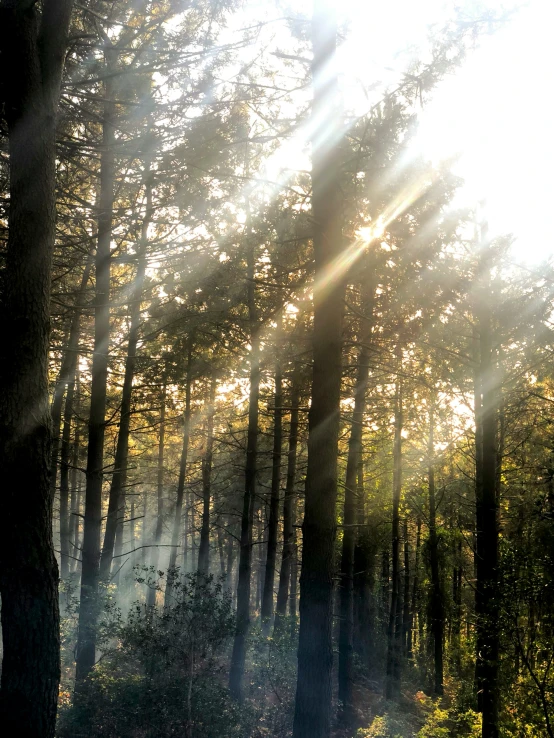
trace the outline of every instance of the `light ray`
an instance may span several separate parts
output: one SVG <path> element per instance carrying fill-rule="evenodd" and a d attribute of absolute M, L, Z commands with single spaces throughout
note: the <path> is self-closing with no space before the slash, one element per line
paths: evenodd
<path fill-rule="evenodd" d="M 350 269 L 368 247 L 375 244 L 384 234 L 388 226 L 414 204 L 430 187 L 434 180 L 428 172 L 421 175 L 400 191 L 396 197 L 387 205 L 372 225 L 361 228 L 357 231 L 355 240 L 334 260 L 326 267 L 313 286 L 314 295 L 317 295 L 318 299 L 324 299 L 326 293 L 330 290 L 345 277 Z"/>

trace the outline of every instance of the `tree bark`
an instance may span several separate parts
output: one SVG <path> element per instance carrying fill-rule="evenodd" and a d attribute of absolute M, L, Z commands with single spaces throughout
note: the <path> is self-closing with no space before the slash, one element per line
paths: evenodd
<path fill-rule="evenodd" d="M 394 423 L 395 427 L 393 453 L 393 499 L 392 522 L 392 588 L 387 635 L 387 665 L 385 695 L 387 699 L 398 699 L 400 695 L 401 679 L 401 660 L 400 645 L 398 635 L 400 631 L 399 623 L 401 594 L 400 589 L 400 534 L 399 525 L 400 517 L 399 513 L 402 484 L 402 442 L 403 414 L 402 381 L 399 376 L 396 381 L 394 416 Z"/>
<path fill-rule="evenodd" d="M 263 591 L 261 612 L 262 628 L 265 635 L 269 634 L 270 623 L 273 612 L 274 596 L 274 583 L 277 554 L 278 521 L 279 517 L 279 501 L 281 477 L 283 395 L 282 394 L 282 369 L 278 360 L 275 371 L 274 423 L 271 491 L 268 527 L 268 538 Z"/>
<path fill-rule="evenodd" d="M 148 229 L 152 219 L 152 187 L 149 158 L 144 167 L 145 199 L 145 213 L 143 218 L 137 256 L 137 270 L 130 298 L 130 326 L 122 392 L 120 418 L 112 479 L 109 496 L 108 509 L 104 539 L 100 562 L 100 578 L 106 582 L 109 578 L 114 551 L 118 517 L 121 513 L 121 501 L 126 484 L 128 460 L 133 382 L 136 366 L 141 314 L 141 301 L 146 269 L 146 255 L 148 239 Z"/>
<path fill-rule="evenodd" d="M 58 570 L 53 548 L 51 479 L 50 474 L 52 430 L 48 396 L 48 356 L 51 270 L 55 231 L 56 116 L 72 3 L 68 0 L 44 0 L 40 11 L 37 4 L 11 0 L 1 0 L 0 5 L 0 108 L 7 124 L 10 186 L 6 259 L 2 279 L 2 303 L 0 307 L 3 355 L 0 365 L 0 469 L 8 484 L 4 484 L 0 544 L 0 584 L 3 657 L 0 691 L 0 724 L 5 735 L 27 738 L 51 738 L 54 734 L 60 672 L 59 644 Z"/>
<path fill-rule="evenodd" d="M 436 516 L 436 503 L 434 457 L 434 400 L 431 401 L 429 420 L 428 463 L 429 525 L 429 554 L 431 574 L 431 628 L 433 640 L 434 668 L 434 691 L 436 695 L 442 695 L 444 690 L 443 685 L 443 659 L 444 637 L 444 606 L 439 564 L 438 542 Z"/>
<path fill-rule="evenodd" d="M 495 377 L 492 346 L 492 319 L 490 303 L 490 287 L 488 257 L 488 245 L 481 243 L 483 253 L 480 267 L 481 277 L 477 292 L 475 315 L 477 320 L 478 362 L 475 385 L 476 431 L 476 458 L 480 464 L 480 469 L 476 468 L 476 567 L 477 575 L 475 601 L 477 634 L 476 683 L 479 707 L 482 713 L 482 738 L 499 738 L 499 649 L 498 562 L 499 557 L 498 508 L 497 481 L 498 477 L 497 420 Z"/>
<path fill-rule="evenodd" d="M 194 337 L 192 333 L 188 335 L 187 348 L 187 364 L 185 384 L 185 401 L 183 435 L 179 474 L 174 515 L 168 571 L 164 603 L 166 609 L 171 603 L 176 574 L 176 563 L 180 537 L 182 511 L 184 497 L 186 473 L 191 430 L 191 396 L 192 374 L 192 353 Z"/>
<path fill-rule="evenodd" d="M 374 672 L 376 667 L 375 648 L 375 629 L 376 615 L 374 590 L 375 576 L 375 562 L 376 548 L 375 533 L 372 527 L 367 524 L 365 513 L 365 501 L 363 467 L 363 453 L 360 453 L 358 462 L 357 505 L 357 523 L 360 531 L 357 536 L 354 553 L 354 625 L 353 644 L 362 661 L 370 673 Z"/>
<path fill-rule="evenodd" d="M 245 483 L 241 521 L 240 545 L 238 571 L 236 618 L 235 631 L 229 677 L 229 688 L 232 695 L 238 702 L 243 699 L 243 680 L 247 646 L 246 641 L 250 624 L 250 605 L 254 511 L 255 507 L 259 420 L 260 370 L 260 346 L 258 318 L 256 300 L 255 266 L 256 262 L 255 245 L 252 243 L 248 245 L 246 256 L 247 264 L 247 300 L 251 347 L 250 358 L 250 378 L 246 458 L 245 467 Z"/>
<path fill-rule="evenodd" d="M 51 475 L 52 495 L 55 496 L 58 462 L 58 455 L 60 447 L 60 432 L 62 416 L 64 394 L 73 380 L 76 371 L 79 342 L 81 310 L 85 291 L 90 275 L 92 260 L 88 256 L 85 266 L 75 304 L 66 342 L 59 374 L 55 385 L 51 407 L 52 423 L 52 440 Z"/>
<path fill-rule="evenodd" d="M 61 579 L 67 579 L 69 571 L 70 525 L 69 514 L 69 487 L 71 444 L 71 427 L 74 410 L 75 380 L 75 370 L 67 388 L 62 436 L 60 463 L 60 573 Z"/>
<path fill-rule="evenodd" d="M 344 280 L 336 270 L 343 247 L 342 223 L 341 160 L 342 116 L 335 59 L 337 38 L 336 12 L 329 0 L 316 0 L 312 20 L 313 63 L 312 68 L 314 94 L 312 114 L 312 194 L 313 244 L 315 264 L 312 399 L 309 417 L 308 451 L 302 555 L 298 668 L 293 734 L 294 738 L 327 738 L 330 734 L 332 710 L 332 615 L 337 486 L 337 465 L 340 405 L 342 330 Z"/>
<path fill-rule="evenodd" d="M 291 407 L 289 437 L 288 442 L 286 487 L 283 508 L 283 546 L 276 609 L 276 619 L 275 626 L 279 628 L 279 621 L 286 615 L 289 590 L 291 583 L 291 571 L 294 552 L 294 513 L 296 469 L 298 437 L 299 405 L 300 396 L 299 389 L 299 372 L 297 366 L 293 371 L 291 394 L 290 401 Z"/>
<path fill-rule="evenodd" d="M 104 446 L 110 324 L 110 256 L 114 194 L 115 164 L 115 109 L 113 81 L 108 74 L 104 86 L 103 136 L 100 169 L 100 185 L 98 201 L 98 229 L 95 262 L 95 318 L 90 409 L 88 428 L 84 530 L 83 534 L 81 590 L 78 637 L 76 653 L 76 674 L 75 691 L 77 697 L 95 662 L 98 609 L 98 595 L 101 529 Z M 106 68 L 111 70 L 114 58 L 114 49 L 105 48 Z"/>
<path fill-rule="evenodd" d="M 250 376 L 250 383 L 245 480 L 245 488 L 241 521 L 241 528 L 237 594 L 236 623 L 229 680 L 229 687 L 234 699 L 243 700 L 243 680 L 246 656 L 246 640 L 250 623 L 250 599 L 252 560 L 252 538 L 255 498 L 256 480 L 260 377 L 259 354 L 259 339 L 256 331 L 251 339 Z M 253 274 L 253 254 L 250 258 L 251 264 L 248 271 Z M 254 282 L 252 277 L 249 281 L 249 289 L 253 290 Z"/>
<path fill-rule="evenodd" d="M 163 517 L 164 501 L 163 497 L 164 489 L 164 464 L 165 442 L 165 427 L 166 405 L 167 383 L 164 375 L 161 395 L 160 412 L 160 421 L 158 441 L 157 480 L 157 505 L 156 522 L 154 540 L 154 546 L 151 560 L 155 575 L 158 568 L 159 560 L 159 546 L 162 540 L 163 526 Z M 156 590 L 152 587 L 148 589 L 147 601 L 148 607 L 153 607 L 156 602 Z"/>
<path fill-rule="evenodd" d="M 80 544 L 79 540 L 80 524 L 81 492 L 81 482 L 79 470 L 81 450 L 80 444 L 81 432 L 80 424 L 76 417 L 74 424 L 75 428 L 72 450 L 71 485 L 70 501 L 71 507 L 71 518 L 70 522 L 71 540 L 72 572 L 77 571 L 80 557 Z M 74 403 L 79 414 L 80 392 L 80 378 L 78 368 L 75 378 L 75 399 Z"/>
<path fill-rule="evenodd" d="M 404 588 L 403 605 L 402 628 L 402 654 L 405 659 L 408 654 L 408 637 L 411 627 L 411 616 L 410 579 L 410 554 L 409 537 L 408 522 L 405 518 L 403 529 L 404 549 Z"/>
<path fill-rule="evenodd" d="M 408 656 L 411 656 L 418 642 L 417 639 L 415 625 L 415 617 L 422 618 L 418 612 L 419 594 L 419 573 L 420 563 L 421 535 L 422 521 L 419 515 L 417 521 L 414 569 L 411 598 L 411 624 L 408 636 Z"/>
<path fill-rule="evenodd" d="M 352 696 L 353 642 L 354 614 L 354 564 L 357 535 L 356 528 L 358 503 L 357 498 L 357 480 L 359 465 L 362 455 L 363 420 L 369 372 L 369 341 L 371 333 L 371 323 L 369 319 L 372 309 L 373 289 L 365 287 L 363 312 L 369 317 L 362 319 L 360 334 L 361 347 L 359 353 L 354 395 L 354 405 L 349 442 L 345 483 L 345 490 L 343 522 L 344 526 L 340 578 L 340 612 L 338 689 L 343 711 L 343 717 L 347 724 L 351 724 L 354 718 Z"/>
<path fill-rule="evenodd" d="M 294 529 L 293 532 L 292 555 L 291 564 L 290 589 L 289 604 L 289 615 L 291 619 L 291 632 L 294 636 L 296 628 L 298 591 L 298 551 L 296 529 Z M 293 501 L 295 507 L 295 498 Z"/>
<path fill-rule="evenodd" d="M 209 392 L 207 414 L 207 429 L 205 453 L 202 459 L 202 490 L 203 494 L 202 519 L 198 557 L 198 574 L 205 576 L 209 575 L 210 565 L 210 515 L 211 493 L 211 480 L 213 456 L 214 434 L 214 422 L 216 381 L 215 377 L 212 377 Z"/>

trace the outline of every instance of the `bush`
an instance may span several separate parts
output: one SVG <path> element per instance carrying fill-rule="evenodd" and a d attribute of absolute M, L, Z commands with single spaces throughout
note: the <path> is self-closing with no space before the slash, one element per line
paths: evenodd
<path fill-rule="evenodd" d="M 125 621 L 117 609 L 110 611 L 110 628 L 105 629 L 106 649 L 95 668 L 78 704 L 63 711 L 60 717 L 59 734 L 61 738 L 160 738 L 192 735 L 196 738 L 238 738 L 244 734 L 241 725 L 245 715 L 229 698 L 226 687 L 221 656 L 232 634 L 234 621 L 230 599 L 219 582 L 210 577 L 187 575 L 175 587 L 173 604 L 162 611 L 139 602 L 133 604 Z"/>

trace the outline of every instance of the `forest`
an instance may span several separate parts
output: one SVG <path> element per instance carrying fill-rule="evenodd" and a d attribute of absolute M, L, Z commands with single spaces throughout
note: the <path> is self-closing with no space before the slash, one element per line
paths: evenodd
<path fill-rule="evenodd" d="M 434 3 L 393 0 L 387 17 L 370 0 L 313 0 L 310 4 L 271 0 L 0 0 L 0 569 L 1 635 L 0 734 L 14 738 L 554 738 L 554 263 L 546 212 L 540 255 L 524 260 L 509 226 L 492 226 L 486 197 L 468 196 L 454 156 L 433 157 L 417 143 L 431 101 L 494 39 L 520 22 L 521 7 L 491 2 Z M 525 109 L 525 128 L 504 155 L 515 160 L 535 134 L 531 99 L 514 97 L 511 106 Z M 515 166 L 506 186 L 552 191 L 551 180 L 519 183 Z M 430 15 L 417 39 L 399 36 L 414 31 L 426 7 Z M 535 217 L 522 206 L 524 225 Z"/>

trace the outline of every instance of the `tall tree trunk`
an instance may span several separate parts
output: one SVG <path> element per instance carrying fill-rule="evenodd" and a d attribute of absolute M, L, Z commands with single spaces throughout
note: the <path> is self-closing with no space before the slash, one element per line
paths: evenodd
<path fill-rule="evenodd" d="M 256 528 L 256 541 L 257 545 L 255 550 L 257 555 L 256 576 L 256 588 L 255 611 L 260 612 L 262 593 L 262 584 L 264 568 L 263 564 L 265 556 L 264 553 L 264 543 L 263 539 L 266 526 L 266 520 L 264 520 L 265 504 L 262 509 L 261 505 L 255 512 Z"/>
<path fill-rule="evenodd" d="M 72 381 L 76 372 L 79 342 L 81 312 L 84 296 L 89 279 L 93 260 L 88 256 L 85 266 L 73 311 L 58 378 L 55 384 L 51 407 L 52 423 L 52 441 L 51 476 L 52 496 L 54 496 L 56 488 L 58 457 L 60 446 L 60 432 L 62 416 L 64 394 Z"/>
<path fill-rule="evenodd" d="M 375 572 L 375 556 L 376 552 L 374 531 L 366 522 L 363 465 L 363 453 L 360 453 L 358 463 L 357 502 L 357 523 L 359 531 L 356 540 L 354 554 L 354 631 L 353 640 L 354 646 L 362 661 L 370 672 L 374 672 L 376 664 L 374 653 L 375 623 L 376 619 L 374 590 Z"/>
<path fill-rule="evenodd" d="M 349 441 L 345 485 L 344 509 L 343 520 L 344 525 L 340 577 L 340 617 L 338 690 L 343 709 L 343 717 L 348 725 L 354 720 L 352 697 L 353 643 L 354 611 L 354 564 L 357 535 L 356 528 L 358 503 L 357 498 L 357 480 L 359 465 L 362 455 L 363 418 L 365 407 L 369 370 L 369 341 L 371 333 L 371 324 L 370 317 L 372 309 L 373 287 L 365 287 L 363 311 L 369 318 L 363 318 L 360 333 L 361 347 L 359 353 L 354 395 L 354 404 Z"/>
<path fill-rule="evenodd" d="M 59 647 L 58 570 L 53 547 L 50 466 L 52 432 L 48 398 L 48 354 L 51 269 L 55 232 L 55 152 L 57 107 L 72 4 L 69 0 L 44 0 L 40 10 L 38 4 L 2 1 L 0 7 L 0 108 L 7 124 L 10 186 L 7 251 L 2 280 L 1 328 L 3 355 L 0 364 L 0 466 L 5 482 L 3 492 L 0 543 L 0 585 L 3 656 L 0 692 L 0 724 L 5 735 L 29 738 L 51 738 L 54 734 L 60 672 Z"/>
<path fill-rule="evenodd" d="M 402 486 L 402 443 L 403 413 L 402 382 L 401 378 L 397 376 L 395 393 L 394 412 L 393 481 L 392 538 L 392 588 L 387 635 L 387 665 L 385 695 L 387 699 L 398 699 L 400 695 L 401 679 L 401 661 L 400 644 L 397 636 L 400 630 L 398 619 L 400 615 L 399 606 L 401 598 L 400 587 L 400 531 L 399 527 L 401 490 Z"/>
<path fill-rule="evenodd" d="M 198 555 L 198 574 L 206 576 L 209 574 L 210 564 L 210 515 L 211 493 L 211 480 L 213 456 L 214 432 L 214 423 L 216 380 L 213 376 L 210 384 L 207 413 L 207 429 L 205 453 L 202 459 L 202 489 L 203 495 L 202 518 L 200 538 L 200 543 Z"/>
<path fill-rule="evenodd" d="M 383 634 L 385 638 L 388 631 L 388 623 L 390 611 L 390 550 L 386 547 L 382 552 L 381 564 L 380 599 L 380 618 L 382 626 Z"/>
<path fill-rule="evenodd" d="M 162 538 L 163 529 L 164 485 L 165 426 L 167 383 L 164 375 L 161 395 L 160 412 L 160 421 L 158 443 L 157 476 L 157 507 L 153 554 L 151 560 L 154 573 L 158 570 L 159 558 L 159 548 Z M 153 607 L 156 602 L 156 590 L 152 586 L 148 591 L 147 602 L 148 606 Z"/>
<path fill-rule="evenodd" d="M 150 159 L 148 158 L 144 166 L 145 200 L 145 211 L 142 223 L 137 260 L 137 270 L 130 298 L 130 326 L 122 392 L 120 417 L 113 473 L 109 496 L 108 511 L 103 545 L 100 562 L 100 576 L 104 581 L 109 578 L 114 550 L 118 517 L 121 513 L 121 500 L 126 484 L 128 460 L 133 382 L 136 366 L 141 314 L 141 301 L 146 269 L 146 257 L 148 238 L 148 230 L 152 217 L 152 186 L 150 168 Z"/>
<path fill-rule="evenodd" d="M 94 311 L 95 319 L 90 408 L 88 428 L 84 528 L 82 550 L 82 570 L 78 636 L 76 654 L 76 680 L 75 687 L 77 695 L 95 663 L 98 608 L 98 593 L 101 531 L 105 420 L 107 389 L 110 322 L 110 252 L 113 212 L 115 168 L 115 118 L 116 112 L 112 77 L 108 73 L 104 87 L 103 134 L 100 173 L 100 185 L 98 201 L 98 229 L 95 262 L 95 300 Z M 113 68 L 114 51 L 110 48 L 105 48 L 106 70 Z"/>
<path fill-rule="evenodd" d="M 221 577 L 226 578 L 225 557 L 224 552 L 223 537 L 223 533 L 219 516 L 218 515 L 216 526 L 217 524 L 217 544 L 220 566 L 220 573 Z"/>
<path fill-rule="evenodd" d="M 296 529 L 293 528 L 292 552 L 291 557 L 290 589 L 289 604 L 289 615 L 291 619 L 291 632 L 294 635 L 296 629 L 298 590 L 298 551 Z M 293 498 L 293 517 L 295 516 L 296 506 L 296 498 Z"/>
<path fill-rule="evenodd" d="M 72 450 L 72 456 L 70 480 L 71 489 L 70 496 L 70 508 L 71 512 L 70 523 L 70 540 L 71 544 L 70 548 L 73 564 L 72 571 L 77 571 L 80 555 L 80 544 L 79 540 L 80 522 L 81 494 L 81 476 L 78 468 L 80 464 L 80 425 L 76 417 L 74 424 L 75 428 Z M 79 410 L 80 396 L 80 386 L 79 371 L 77 370 L 75 378 L 75 403 L 78 415 Z"/>
<path fill-rule="evenodd" d="M 69 484 L 71 449 L 71 425 L 74 412 L 75 378 L 75 371 L 68 384 L 64 411 L 64 415 L 60 461 L 60 577 L 65 580 L 69 574 L 70 528 L 69 511 Z"/>
<path fill-rule="evenodd" d="M 409 537 L 408 522 L 405 518 L 403 529 L 404 549 L 404 588 L 403 605 L 402 628 L 402 654 L 404 658 L 408 656 L 408 637 L 411 627 L 411 616 L 410 579 L 410 556 Z"/>
<path fill-rule="evenodd" d="M 476 314 L 479 357 L 475 387 L 476 407 L 476 428 L 479 432 L 476 436 L 476 443 L 481 445 L 480 451 L 476 448 L 476 457 L 481 463 L 480 474 L 476 468 L 476 518 L 477 528 L 476 565 L 477 573 L 475 606 L 477 633 L 476 684 L 483 725 L 482 738 L 499 738 L 499 647 L 498 564 L 498 504 L 497 485 L 498 473 L 496 389 L 492 347 L 492 321 L 490 303 L 490 282 L 488 278 L 488 246 L 481 244 L 484 250 L 481 267 L 481 283 L 477 292 Z"/>
<path fill-rule="evenodd" d="M 436 514 L 436 504 L 434 458 L 434 401 L 432 398 L 430 407 L 429 422 L 428 465 L 429 521 L 429 555 L 431 574 L 431 628 L 433 640 L 434 668 L 434 691 L 436 695 L 443 695 L 443 656 L 444 634 L 444 605 L 440 574 Z"/>
<path fill-rule="evenodd" d="M 461 663 L 461 644 L 460 640 L 462 620 L 462 583 L 463 571 L 462 540 L 455 540 L 454 563 L 452 578 L 452 588 L 453 612 L 451 630 L 451 643 L 452 661 L 455 668 L 459 674 Z"/>
<path fill-rule="evenodd" d="M 183 539 L 183 572 L 189 572 L 189 537 L 191 530 L 190 518 L 191 506 L 188 494 L 185 500 L 184 524 Z M 192 550 L 192 544 L 191 546 L 191 552 Z"/>
<path fill-rule="evenodd" d="M 226 588 L 232 593 L 235 589 L 232 585 L 233 572 L 234 560 L 234 536 L 229 535 L 227 544 L 226 571 Z"/>
<path fill-rule="evenodd" d="M 250 601 L 252 558 L 252 541 L 256 486 L 260 380 L 260 341 L 258 333 L 258 323 L 255 288 L 255 250 L 253 244 L 247 250 L 247 295 L 251 341 L 250 364 L 250 381 L 245 478 L 245 486 L 241 522 L 240 547 L 237 592 L 236 624 L 229 678 L 229 687 L 234 699 L 243 700 L 243 680 L 246 656 L 246 640 L 250 623 Z"/>
<path fill-rule="evenodd" d="M 299 388 L 299 370 L 297 365 L 293 371 L 290 403 L 291 403 L 289 436 L 288 443 L 286 487 L 283 508 L 283 546 L 276 609 L 276 628 L 279 624 L 279 619 L 283 618 L 286 614 L 291 578 L 291 568 L 294 552 L 294 509 L 298 436 L 299 404 L 300 397 Z"/>
<path fill-rule="evenodd" d="M 194 337 L 192 333 L 188 335 L 187 348 L 187 363 L 185 385 L 185 401 L 182 448 L 181 453 L 179 474 L 173 523 L 170 554 L 164 603 L 167 608 L 171 603 L 176 574 L 176 564 L 180 538 L 181 523 L 185 484 L 191 429 L 191 396 L 192 374 L 192 353 Z M 186 544 L 186 532 L 185 534 L 185 546 Z"/>
<path fill-rule="evenodd" d="M 421 535 L 422 521 L 419 515 L 417 521 L 414 572 L 412 584 L 411 605 L 411 611 L 412 617 L 410 630 L 408 634 L 408 655 L 411 656 L 417 644 L 417 640 L 414 616 L 421 620 L 421 616 L 418 611 L 419 595 L 419 573 L 420 563 Z"/>
<path fill-rule="evenodd" d="M 148 529 L 146 523 L 148 519 L 148 496 L 146 488 L 143 493 L 143 503 L 142 507 L 141 534 L 140 561 L 140 565 L 144 567 L 146 564 L 146 556 L 148 541 Z"/>
<path fill-rule="evenodd" d="M 337 486 L 337 465 L 340 405 L 342 330 L 344 279 L 336 271 L 337 259 L 343 250 L 341 172 L 341 143 L 343 122 L 335 61 L 337 37 L 336 10 L 330 0 L 315 0 L 312 23 L 313 62 L 312 69 L 314 95 L 312 114 L 312 196 L 313 242 L 315 265 L 312 399 L 309 417 L 308 458 L 306 481 L 302 555 L 298 668 L 293 734 L 294 738 L 327 738 L 330 734 L 332 710 L 332 615 Z"/>
<path fill-rule="evenodd" d="M 282 390 L 282 368 L 278 360 L 275 371 L 274 422 L 270 508 L 268 526 L 268 538 L 261 612 L 262 626 L 265 635 L 269 635 L 270 621 L 273 613 L 274 595 L 274 583 L 277 552 L 278 523 L 279 513 L 279 501 L 281 477 L 283 395 Z"/>

